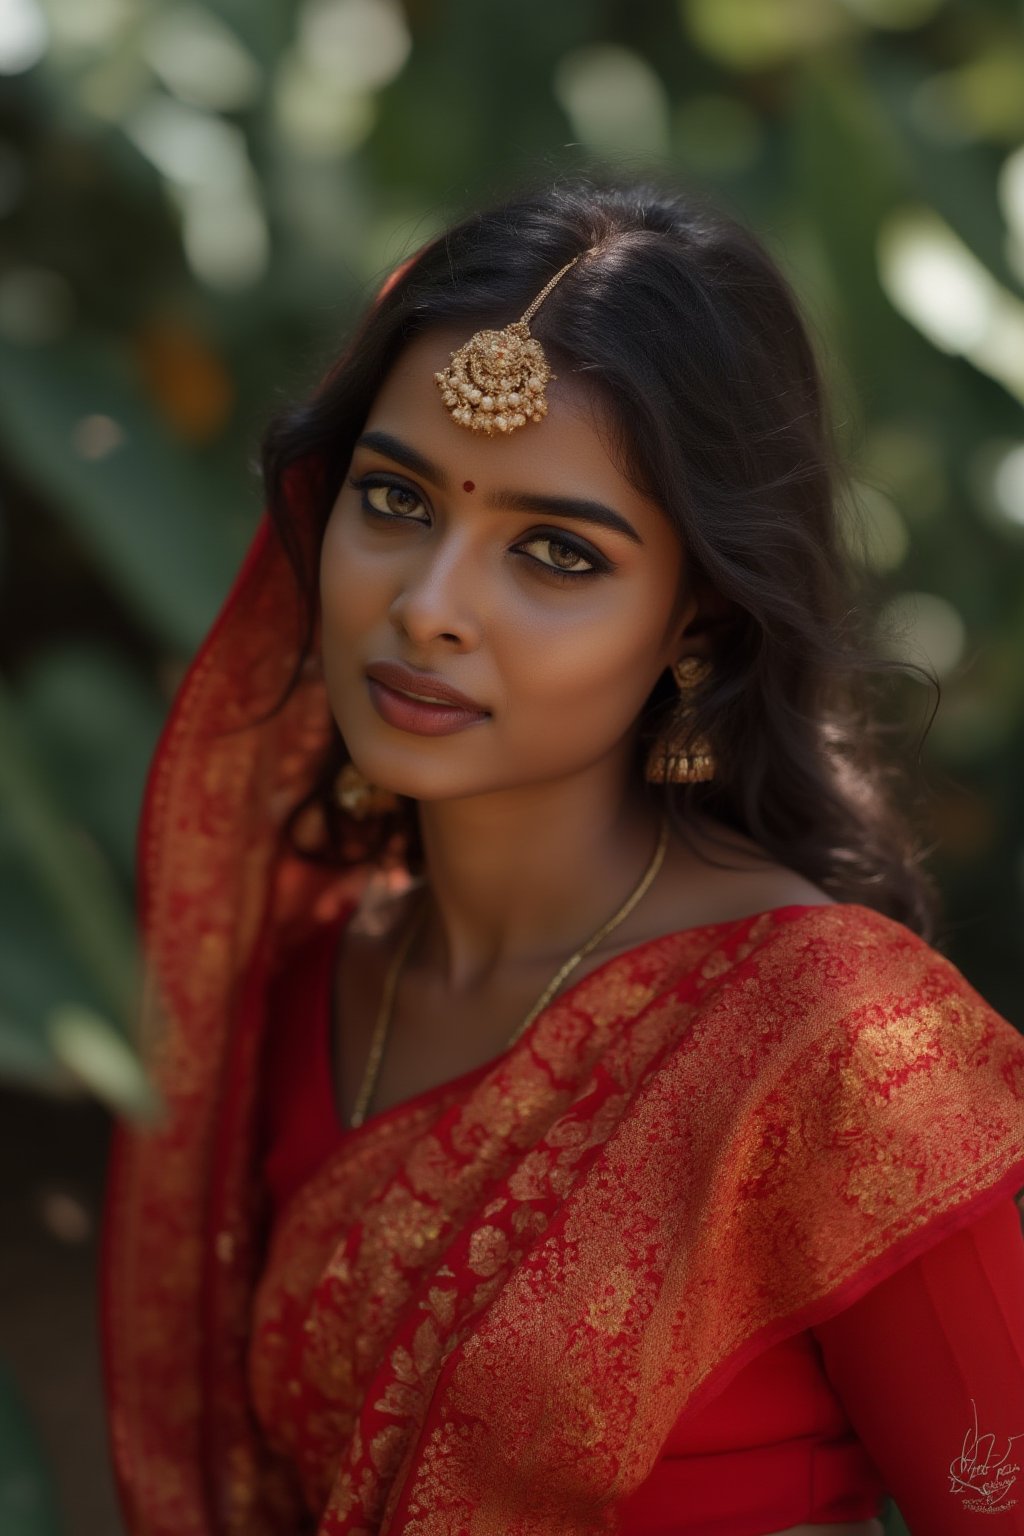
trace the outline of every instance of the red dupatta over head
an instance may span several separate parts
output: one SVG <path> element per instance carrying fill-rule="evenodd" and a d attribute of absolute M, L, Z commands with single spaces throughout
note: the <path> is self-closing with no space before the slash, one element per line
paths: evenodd
<path fill-rule="evenodd" d="M 698 1409 L 761 1349 L 842 1309 L 895 1269 L 1024 1183 L 1024 1042 L 945 959 L 901 925 L 859 905 L 795 909 L 658 939 L 604 965 L 554 1001 L 466 1099 L 426 1126 L 385 1194 L 393 1275 L 374 1296 L 379 1343 L 364 1380 L 320 1366 L 324 1430 L 332 1449 L 319 1508 L 297 1501 L 295 1474 L 262 1438 L 251 1404 L 245 1357 L 267 1234 L 255 1144 L 268 979 L 283 954 L 340 910 L 354 879 L 299 860 L 282 845 L 283 816 L 307 788 L 333 728 L 323 682 L 312 667 L 279 713 L 253 724 L 281 696 L 299 650 L 294 577 L 265 518 L 224 607 L 180 687 L 150 770 L 139 835 L 139 917 L 145 964 L 140 1039 L 167 1113 L 155 1129 L 117 1126 L 110 1159 L 102 1261 L 102 1324 L 110 1438 L 130 1536 L 284 1536 L 400 1532 L 415 1536 L 571 1536 L 616 1530 L 616 1507 L 645 1479 L 679 1414 Z M 358 1303 L 339 1262 L 317 1292 L 321 1355 Z M 346 1219 L 329 1206 L 318 1200 L 321 1235 Z M 290 493 L 301 516 L 304 480 L 295 474 Z"/>

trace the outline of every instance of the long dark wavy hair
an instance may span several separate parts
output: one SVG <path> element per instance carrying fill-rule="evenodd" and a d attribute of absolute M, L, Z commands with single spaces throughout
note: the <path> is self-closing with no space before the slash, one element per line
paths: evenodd
<path fill-rule="evenodd" d="M 845 478 L 818 362 L 796 298 L 774 260 L 749 228 L 684 187 L 590 174 L 552 180 L 457 222 L 410 259 L 358 323 L 349 345 L 309 398 L 279 410 L 266 426 L 260 454 L 267 510 L 295 573 L 306 632 L 288 696 L 312 647 L 317 616 L 319 544 L 360 432 L 386 375 L 410 339 L 434 328 L 500 327 L 519 317 L 550 277 L 576 254 L 589 253 L 560 280 L 530 325 L 560 374 L 580 373 L 603 401 L 616 462 L 633 485 L 664 508 L 686 551 L 687 573 L 718 593 L 724 616 L 712 632 L 713 674 L 688 704 L 687 730 L 709 741 L 718 763 L 714 781 L 687 785 L 646 785 L 686 842 L 695 813 L 736 829 L 838 899 L 872 906 L 931 939 L 939 900 L 912 828 L 905 761 L 888 760 L 893 726 L 883 724 L 874 695 L 877 680 L 909 666 L 877 651 L 868 588 L 844 531 L 841 491 Z M 398 847 L 412 872 L 423 870 L 416 801 L 398 796 L 398 809 L 360 824 L 339 808 L 332 787 L 349 754 L 337 731 L 315 784 L 285 825 L 294 852 L 347 867 Z M 667 668 L 644 704 L 638 741 L 644 751 L 669 728 L 681 696 Z M 298 529 L 292 494 L 302 460 L 318 467 L 304 482 L 305 537 Z M 312 807 L 319 833 L 314 845 L 297 840 Z"/>

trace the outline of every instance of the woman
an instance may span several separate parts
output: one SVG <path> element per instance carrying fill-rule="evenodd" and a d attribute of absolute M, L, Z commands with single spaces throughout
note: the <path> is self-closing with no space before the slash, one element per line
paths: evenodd
<path fill-rule="evenodd" d="M 152 1536 L 374 1533 L 876 1536 L 888 1492 L 917 1536 L 1024 1531 L 1014 1445 L 1024 1434 L 1024 1251 L 1014 1197 L 1024 1182 L 1024 1042 L 930 943 L 933 903 L 873 752 L 860 681 L 870 673 L 841 537 L 819 376 L 793 296 L 754 236 L 683 194 L 579 179 L 526 195 L 451 228 L 394 274 L 315 395 L 271 424 L 263 451 L 268 512 L 226 605 L 181 687 L 151 770 L 140 836 L 141 919 L 148 965 L 143 1040 L 167 1110 L 158 1128 L 117 1132 L 105 1224 L 103 1321 L 112 1444 L 128 1530 Z"/>

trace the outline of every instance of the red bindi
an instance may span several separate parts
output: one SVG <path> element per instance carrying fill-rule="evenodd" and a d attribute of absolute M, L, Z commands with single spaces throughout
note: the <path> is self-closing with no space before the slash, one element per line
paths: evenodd
<path fill-rule="evenodd" d="M 463 489 L 467 492 L 471 492 L 475 490 L 475 483 L 470 480 L 468 480 L 463 483 Z"/>

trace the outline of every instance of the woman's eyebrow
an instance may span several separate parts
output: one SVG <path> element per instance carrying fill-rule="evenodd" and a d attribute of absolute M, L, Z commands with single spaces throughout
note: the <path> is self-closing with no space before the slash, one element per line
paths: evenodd
<path fill-rule="evenodd" d="M 356 441 L 355 448 L 363 447 L 380 452 L 430 481 L 440 489 L 446 492 L 450 490 L 450 483 L 442 470 L 420 452 L 388 433 L 378 430 L 365 433 Z"/>
<path fill-rule="evenodd" d="M 499 510 L 524 511 L 541 511 L 568 519 L 590 522 L 622 534 L 640 546 L 644 542 L 633 526 L 621 515 L 602 503 L 592 500 L 536 493 L 503 491 L 488 499 L 487 505 Z M 377 451 L 425 478 L 444 492 L 450 490 L 450 483 L 443 470 L 420 452 L 389 433 L 377 430 L 362 434 L 354 446 Z"/>

